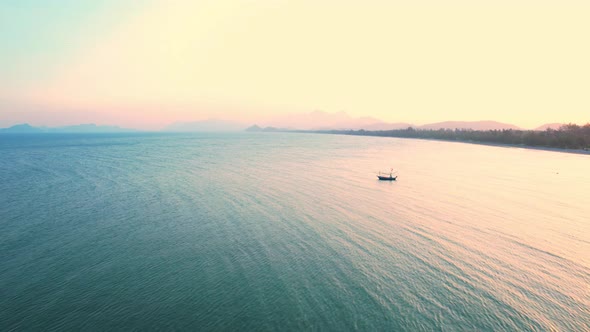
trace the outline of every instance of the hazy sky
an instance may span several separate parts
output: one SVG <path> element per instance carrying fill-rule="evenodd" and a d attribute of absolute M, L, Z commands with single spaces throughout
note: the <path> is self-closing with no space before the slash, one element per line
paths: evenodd
<path fill-rule="evenodd" d="M 433 1 L 321 0 L 274 1 L 182 0 L 0 0 L 0 127 L 25 122 L 37 125 L 56 125 L 89 122 L 158 129 L 172 122 L 210 118 L 230 118 L 248 121 L 275 115 L 321 110 L 329 112 L 344 111 L 353 116 L 370 116 L 393 122 L 401 121 L 419 124 L 445 120 L 499 120 L 530 128 L 548 122 L 590 122 L 590 1 L 558 0 Z"/>

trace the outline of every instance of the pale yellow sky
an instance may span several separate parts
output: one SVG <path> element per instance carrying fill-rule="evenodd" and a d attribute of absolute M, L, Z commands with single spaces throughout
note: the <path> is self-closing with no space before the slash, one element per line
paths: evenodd
<path fill-rule="evenodd" d="M 130 15 L 125 21 L 103 29 L 100 35 L 88 37 L 89 42 L 68 53 L 66 61 L 50 77 L 9 92 L 7 97 L 47 107 L 48 112 L 57 109 L 92 110 L 90 120 L 142 127 L 159 127 L 175 121 L 196 120 L 210 117 L 252 120 L 262 116 L 317 110 L 332 112 L 344 111 L 353 116 L 372 116 L 386 121 L 420 123 L 448 120 L 497 120 L 531 128 L 547 122 L 570 122 L 585 123 L 590 121 L 590 42 L 590 1 L 496 1 L 490 4 L 480 1 L 443 1 L 399 1 L 227 1 L 188 1 L 159 1 Z"/>

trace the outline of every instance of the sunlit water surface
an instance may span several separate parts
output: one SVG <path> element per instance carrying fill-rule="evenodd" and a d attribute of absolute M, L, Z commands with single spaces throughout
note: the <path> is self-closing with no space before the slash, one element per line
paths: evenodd
<path fill-rule="evenodd" d="M 353 330 L 554 330 L 590 331 L 590 156 L 534 150 L 431 141 L 327 135 L 242 133 L 169 135 L 157 134 L 0 136 L 0 330 L 174 330 Z M 399 171 L 398 182 L 378 182 L 374 172 L 392 167 Z"/>

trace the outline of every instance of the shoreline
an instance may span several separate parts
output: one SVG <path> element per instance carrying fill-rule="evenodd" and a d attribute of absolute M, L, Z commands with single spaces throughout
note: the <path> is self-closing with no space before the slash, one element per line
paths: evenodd
<path fill-rule="evenodd" d="M 590 155 L 590 150 L 576 149 L 567 149 L 561 148 L 543 147 L 512 144 L 490 143 L 483 142 L 465 141 L 453 141 L 430 139 L 426 140 L 431 140 L 448 142 L 465 143 L 470 144 L 491 146 L 495 147 L 512 148 L 518 148 L 543 151 L 556 152 L 575 154 L 584 155 Z"/>
<path fill-rule="evenodd" d="M 448 140 L 432 138 L 424 138 L 402 137 L 391 136 L 369 135 L 360 135 L 341 133 L 319 132 L 308 132 L 306 133 L 327 134 L 338 135 L 353 136 L 376 137 L 389 138 L 410 139 L 421 140 L 436 141 L 454 143 L 459 143 L 479 145 L 508 148 L 518 148 L 534 150 L 565 153 L 583 155 L 590 155 L 590 150 L 578 149 L 572 149 L 558 148 L 537 146 L 533 146 L 513 144 L 507 144 L 487 142 L 468 141 L 454 140 Z"/>

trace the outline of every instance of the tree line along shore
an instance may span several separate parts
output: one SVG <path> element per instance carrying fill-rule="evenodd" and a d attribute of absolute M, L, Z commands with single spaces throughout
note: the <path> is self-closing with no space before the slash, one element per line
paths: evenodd
<path fill-rule="evenodd" d="M 443 129 L 434 130 L 428 129 L 416 129 L 412 127 L 405 129 L 370 131 L 361 129 L 359 130 L 332 130 L 318 131 L 324 133 L 366 136 L 374 136 L 408 138 L 429 139 L 434 139 L 452 141 L 486 143 L 493 144 L 520 145 L 536 147 L 583 150 L 590 151 L 590 123 L 582 126 L 574 124 L 568 124 L 563 126 L 558 129 L 548 129 L 544 131 L 506 129 L 500 130 Z"/>

